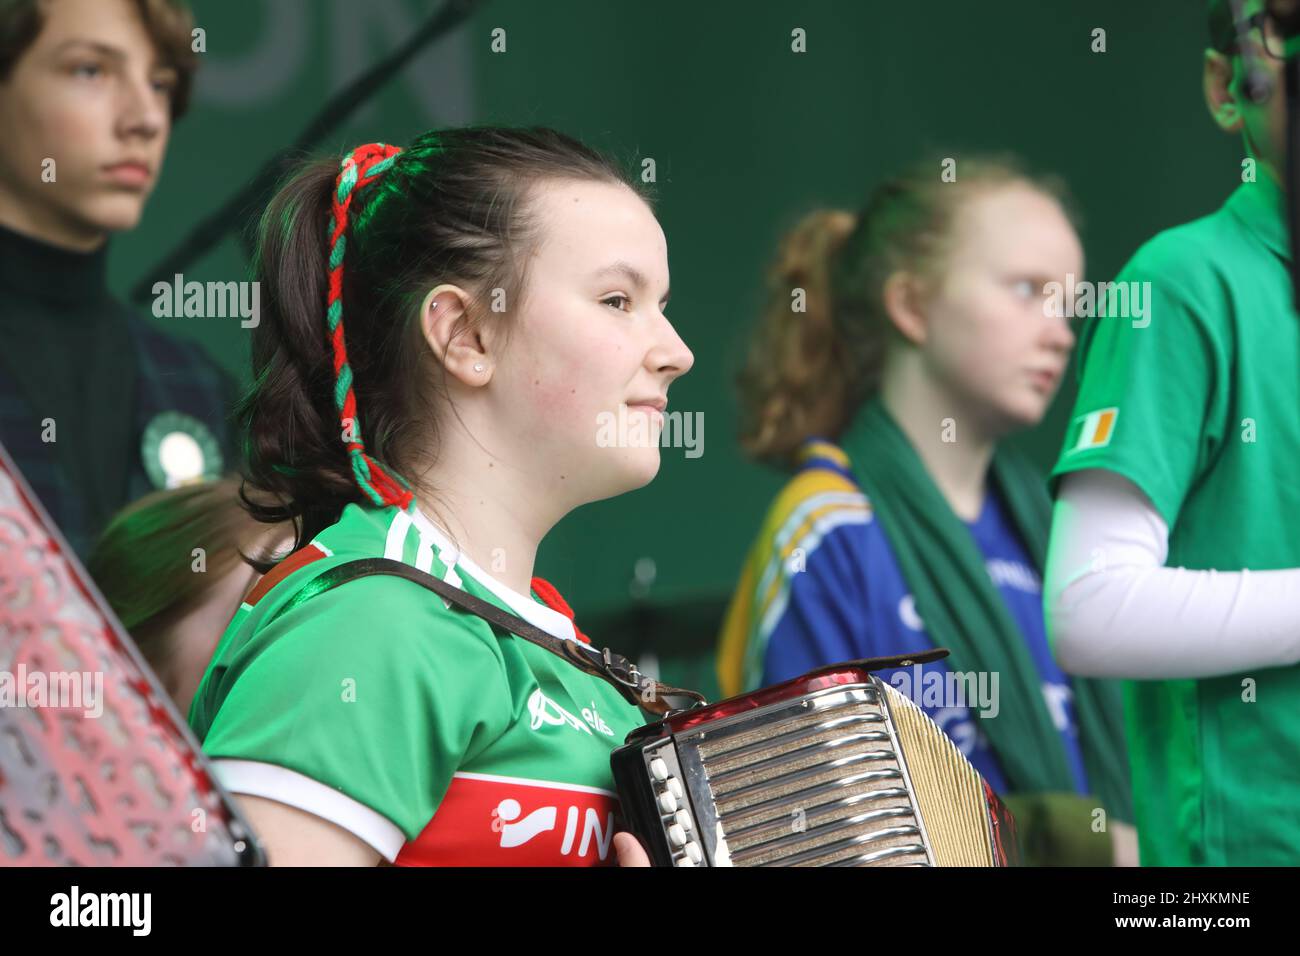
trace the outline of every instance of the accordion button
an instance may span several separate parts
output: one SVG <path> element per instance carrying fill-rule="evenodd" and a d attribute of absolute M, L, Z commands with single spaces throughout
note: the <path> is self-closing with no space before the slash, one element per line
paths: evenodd
<path fill-rule="evenodd" d="M 677 798 L 672 792 L 663 792 L 659 798 L 659 805 L 663 812 L 673 814 L 678 808 Z"/>
<path fill-rule="evenodd" d="M 680 847 L 685 845 L 687 841 L 687 837 L 684 829 L 678 824 L 673 824 L 667 829 L 668 838 L 673 845 Z"/>
<path fill-rule="evenodd" d="M 702 851 L 697 843 L 693 842 L 685 846 L 686 859 L 690 861 L 690 865 L 694 865 L 702 861 Z"/>
<path fill-rule="evenodd" d="M 651 774 L 657 781 L 664 781 L 668 776 L 668 768 L 666 762 L 661 758 L 656 758 L 651 761 L 649 766 Z"/>
<path fill-rule="evenodd" d="M 666 784 L 668 791 L 676 798 L 680 799 L 683 795 L 683 789 L 680 781 L 675 777 L 669 779 Z"/>
<path fill-rule="evenodd" d="M 685 810 L 679 810 L 676 814 L 676 822 L 685 830 L 690 830 L 692 827 L 692 821 L 689 813 Z"/>

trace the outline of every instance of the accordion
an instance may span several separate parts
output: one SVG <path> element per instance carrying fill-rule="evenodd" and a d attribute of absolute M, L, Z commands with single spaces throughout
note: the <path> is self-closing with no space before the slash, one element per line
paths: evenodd
<path fill-rule="evenodd" d="M 264 854 L 234 806 L 210 775 L 208 763 L 179 714 L 4 450 L 0 446 L 0 866 L 145 866 L 168 865 L 236 866 L 264 864 Z"/>
<path fill-rule="evenodd" d="M 1013 819 L 1001 801 L 955 745 L 917 705 L 869 671 L 947 656 L 942 649 L 901 659 L 858 661 L 826 667 L 778 685 L 690 710 L 676 711 L 633 732 L 610 759 L 626 822 L 657 866 L 1004 866 L 1019 863 Z"/>

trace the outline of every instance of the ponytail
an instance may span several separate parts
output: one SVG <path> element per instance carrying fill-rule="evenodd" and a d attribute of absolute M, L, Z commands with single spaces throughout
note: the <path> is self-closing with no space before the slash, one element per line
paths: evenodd
<path fill-rule="evenodd" d="M 746 364 L 739 377 L 742 413 L 741 444 L 756 459 L 777 462 L 788 462 L 807 436 L 838 434 L 852 385 L 832 307 L 832 270 L 835 257 L 856 225 L 853 214 L 838 210 L 818 210 L 807 215 L 786 235 L 767 274 L 766 301 Z"/>
<path fill-rule="evenodd" d="M 299 545 L 336 519 L 352 493 L 353 480 L 343 444 L 325 411 L 332 408 L 332 362 L 323 313 L 328 291 L 328 254 L 323 236 L 329 224 L 338 163 L 325 159 L 308 162 L 278 191 L 261 217 L 254 256 L 254 280 L 260 283 L 262 318 L 254 333 L 252 348 L 253 386 L 237 407 L 236 418 L 245 437 L 246 479 L 239 495 L 245 507 L 258 521 L 294 520 L 299 528 Z"/>

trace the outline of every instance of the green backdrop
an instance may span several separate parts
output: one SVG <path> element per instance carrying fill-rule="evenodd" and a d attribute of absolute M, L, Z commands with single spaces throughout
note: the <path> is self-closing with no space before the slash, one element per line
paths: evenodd
<path fill-rule="evenodd" d="M 1213 128 L 1202 101 L 1203 4 L 1190 0 L 1093 0 L 1086 4 L 1028 0 L 913 2 L 849 2 L 495 0 L 425 54 L 332 138 L 331 148 L 375 140 L 403 143 L 424 128 L 465 122 L 552 125 L 632 162 L 648 156 L 657 160 L 658 213 L 669 241 L 673 294 L 669 315 L 697 357 L 694 371 L 672 387 L 672 408 L 704 414 L 704 454 L 688 460 L 681 449 L 664 449 L 660 476 L 646 489 L 579 510 L 547 538 L 537 565 L 585 616 L 626 604 L 634 562 L 650 557 L 658 570 L 650 598 L 675 605 L 729 593 L 753 533 L 783 476 L 747 461 L 738 450 L 733 379 L 760 300 L 761 275 L 781 232 L 817 203 L 857 207 L 875 180 L 921 153 L 1008 149 L 1068 180 L 1081 213 L 1089 279 L 1108 279 L 1143 240 L 1165 227 L 1212 211 L 1240 180 L 1241 144 Z M 164 177 L 139 230 L 116 241 L 111 261 L 114 286 L 124 293 L 188 229 L 300 129 L 329 94 L 403 39 L 437 6 L 429 0 L 197 0 L 194 6 L 208 43 L 194 109 L 176 130 Z M 235 319 L 154 320 L 201 343 L 245 381 L 249 333 Z M 1074 389 L 1070 381 L 1042 427 L 1020 439 L 1044 465 L 1055 455 Z M 230 281 L 246 274 L 236 243 L 229 240 L 185 272 L 186 279 Z M 791 52 L 791 30 L 806 30 L 807 53 Z M 504 30 L 505 52 L 492 53 L 493 30 Z M 1105 30 L 1106 52 L 1092 52 L 1096 28 Z"/>

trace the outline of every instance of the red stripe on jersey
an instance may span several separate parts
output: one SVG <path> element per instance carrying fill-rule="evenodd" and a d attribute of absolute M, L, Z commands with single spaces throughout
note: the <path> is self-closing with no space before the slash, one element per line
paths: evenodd
<path fill-rule="evenodd" d="M 531 587 L 547 606 L 554 610 L 559 612 L 574 622 L 574 631 L 577 639 L 590 645 L 590 639 L 578 629 L 575 619 L 575 613 L 553 585 L 539 577 L 532 577 L 531 582 Z"/>
<path fill-rule="evenodd" d="M 313 543 L 308 545 L 291 554 L 262 576 L 243 602 L 252 607 L 272 588 L 292 573 L 309 564 L 327 555 Z"/>
<path fill-rule="evenodd" d="M 613 864 L 612 840 L 618 818 L 618 798 L 587 788 L 571 789 L 564 784 L 536 782 L 523 778 L 498 777 L 492 778 L 456 774 L 435 815 L 415 840 L 406 842 L 393 863 L 397 866 L 588 866 Z"/>

